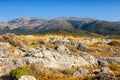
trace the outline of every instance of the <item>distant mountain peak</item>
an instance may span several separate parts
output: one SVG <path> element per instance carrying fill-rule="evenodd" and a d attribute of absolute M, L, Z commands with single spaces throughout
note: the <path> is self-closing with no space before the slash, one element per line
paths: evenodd
<path fill-rule="evenodd" d="M 80 32 L 81 30 L 95 33 L 108 35 L 109 34 L 118 34 L 119 36 L 120 32 L 120 22 L 111 22 L 107 21 L 99 20 L 92 18 L 87 17 L 89 18 L 70 17 L 63 17 L 65 16 L 56 18 L 49 19 L 45 19 L 33 17 L 23 17 L 11 20 L 7 22 L 0 22 L 0 33 L 12 32 L 18 34 L 34 34 L 38 33 L 36 34 L 43 33 L 54 32 L 59 30 L 72 31 L 76 32 L 76 31 Z"/>

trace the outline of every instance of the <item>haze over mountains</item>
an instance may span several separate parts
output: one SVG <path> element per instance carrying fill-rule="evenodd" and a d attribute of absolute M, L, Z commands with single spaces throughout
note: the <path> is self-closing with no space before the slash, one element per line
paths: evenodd
<path fill-rule="evenodd" d="M 69 17 L 62 17 L 51 19 L 45 19 L 37 18 L 27 17 L 24 17 L 20 18 L 8 21 L 9 22 L 0 22 L 0 34 L 8 33 L 23 34 L 38 34 L 47 33 L 51 33 L 59 31 L 63 30 L 61 31 L 74 32 L 78 32 L 85 31 L 103 35 L 120 35 L 120 22 L 112 22 L 100 20 L 95 19 L 91 18 L 85 18 Z"/>

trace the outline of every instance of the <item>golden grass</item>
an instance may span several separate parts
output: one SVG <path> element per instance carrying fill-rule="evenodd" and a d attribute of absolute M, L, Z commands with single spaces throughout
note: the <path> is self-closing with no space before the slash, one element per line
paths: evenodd
<path fill-rule="evenodd" d="M 47 34 L 45 35 L 19 35 L 18 38 L 20 38 L 31 41 L 43 39 L 54 38 L 58 38 L 63 37 L 68 39 L 72 39 L 79 40 L 85 39 L 85 37 L 77 37 L 69 36 L 57 35 Z"/>
<path fill-rule="evenodd" d="M 5 67 L 6 66 L 0 66 L 0 74 L 2 71 Z"/>
<path fill-rule="evenodd" d="M 120 74 L 120 65 L 113 63 L 111 64 L 109 64 L 108 67 L 116 74 Z"/>
<path fill-rule="evenodd" d="M 76 53 L 80 53 L 80 51 L 73 46 L 69 45 L 65 45 L 69 50 Z"/>
<path fill-rule="evenodd" d="M 21 35 L 17 37 L 20 38 L 30 41 L 38 40 L 41 39 L 40 36 L 30 35 Z"/>
<path fill-rule="evenodd" d="M 12 46 L 7 48 L 10 53 L 14 53 L 15 48 Z"/>

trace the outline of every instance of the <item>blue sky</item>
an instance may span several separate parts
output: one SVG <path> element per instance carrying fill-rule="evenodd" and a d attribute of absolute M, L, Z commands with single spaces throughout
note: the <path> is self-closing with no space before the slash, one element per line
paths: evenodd
<path fill-rule="evenodd" d="M 48 18 L 54 18 L 63 16 L 70 17 L 77 17 L 84 18 L 88 17 L 100 19 L 104 20 L 115 21 L 120 21 L 120 0 L 0 0 L 0 20 L 9 20 L 25 16 L 31 17 Z"/>

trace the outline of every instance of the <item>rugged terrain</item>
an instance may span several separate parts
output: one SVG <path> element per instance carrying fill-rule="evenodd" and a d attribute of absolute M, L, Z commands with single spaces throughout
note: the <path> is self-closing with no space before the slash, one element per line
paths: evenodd
<path fill-rule="evenodd" d="M 87 37 L 89 36 L 76 37 L 68 35 L 57 35 L 53 34 L 35 35 L 21 35 L 9 34 L 5 34 L 0 36 L 0 76 L 1 80 L 120 80 L 120 40 L 118 39 L 111 39 L 99 36 L 100 37 Z"/>
<path fill-rule="evenodd" d="M 92 18 L 86 18 L 66 17 L 62 17 L 51 19 L 45 19 L 26 17 L 16 19 L 5 22 L 0 22 L 0 75 L 0 79 L 3 80 L 120 80 L 120 23 L 94 19 Z"/>

